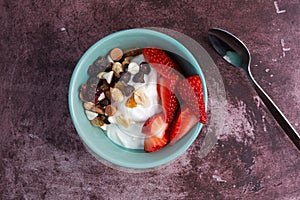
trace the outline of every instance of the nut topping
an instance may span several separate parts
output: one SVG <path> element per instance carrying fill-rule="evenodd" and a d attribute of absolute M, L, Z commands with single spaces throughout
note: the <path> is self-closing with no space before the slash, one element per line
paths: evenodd
<path fill-rule="evenodd" d="M 148 103 L 150 103 L 148 98 L 144 92 L 140 89 L 135 91 L 134 92 L 134 99 L 138 105 L 146 106 L 150 104 Z"/>
<path fill-rule="evenodd" d="M 111 94 L 112 100 L 116 101 L 114 102 L 119 102 L 123 101 L 124 97 L 124 96 L 121 91 L 120 89 L 116 88 L 111 88 Z"/>
<path fill-rule="evenodd" d="M 115 61 L 119 61 L 123 56 L 123 51 L 119 48 L 115 48 L 111 50 L 110 54 L 109 54 L 112 60 Z"/>
<path fill-rule="evenodd" d="M 126 128 L 128 128 L 130 124 L 130 120 L 126 118 L 122 115 L 118 115 L 120 116 L 117 116 L 117 122 Z"/>
<path fill-rule="evenodd" d="M 105 113 L 109 116 L 113 116 L 115 114 L 117 110 L 116 109 L 113 105 L 108 105 L 105 110 Z"/>

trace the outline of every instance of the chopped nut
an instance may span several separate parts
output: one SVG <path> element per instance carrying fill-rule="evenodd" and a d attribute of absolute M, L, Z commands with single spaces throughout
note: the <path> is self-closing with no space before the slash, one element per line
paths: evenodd
<path fill-rule="evenodd" d="M 122 63 L 123 66 L 131 64 L 130 63 L 130 59 L 129 61 L 126 57 Z"/>
<path fill-rule="evenodd" d="M 99 114 L 88 110 L 85 110 L 86 115 L 89 120 L 91 120 L 95 119 L 98 115 Z"/>
<path fill-rule="evenodd" d="M 122 115 L 118 115 L 120 116 L 117 116 L 117 122 L 126 128 L 128 128 L 130 124 L 130 120 L 126 118 Z"/>
<path fill-rule="evenodd" d="M 123 56 L 123 51 L 119 48 L 115 48 L 111 50 L 110 54 L 109 54 L 112 60 L 115 61 L 119 61 Z"/>
<path fill-rule="evenodd" d="M 116 101 L 114 102 L 119 102 L 123 101 L 124 97 L 124 96 L 121 91 L 120 89 L 116 88 L 111 88 L 111 94 L 112 100 Z"/>
<path fill-rule="evenodd" d="M 106 72 L 101 72 L 96 76 L 100 79 L 104 79 L 104 77 L 103 76 L 108 73 Z"/>
<path fill-rule="evenodd" d="M 116 109 L 113 105 L 108 105 L 105 110 L 105 113 L 109 116 L 113 116 L 115 114 L 117 110 Z"/>
<path fill-rule="evenodd" d="M 114 87 L 120 89 L 123 93 L 124 91 L 124 84 L 122 82 L 118 81 L 114 86 Z"/>
<path fill-rule="evenodd" d="M 118 78 L 120 78 L 120 73 L 124 71 L 123 68 L 122 64 L 119 62 L 115 62 L 112 67 L 113 72 L 114 70 L 114 75 Z"/>
<path fill-rule="evenodd" d="M 93 111 L 100 114 L 104 114 L 104 111 L 99 107 L 101 106 L 97 105 L 91 110 Z"/>
<path fill-rule="evenodd" d="M 134 99 L 138 105 L 146 106 L 149 105 L 149 100 L 145 93 L 140 89 L 135 91 L 134 92 Z"/>
<path fill-rule="evenodd" d="M 95 106 L 95 104 L 91 102 L 84 102 L 84 108 L 87 110 L 92 110 Z"/>
<path fill-rule="evenodd" d="M 137 104 L 134 98 L 134 95 L 132 95 L 131 97 L 130 95 L 130 99 L 129 97 L 125 105 L 130 108 L 133 108 L 137 106 Z"/>
<path fill-rule="evenodd" d="M 104 123 L 101 119 L 100 117 L 98 117 L 94 118 L 92 121 L 91 119 L 91 124 L 96 127 L 100 127 L 104 125 Z"/>
<path fill-rule="evenodd" d="M 133 73 L 133 75 L 138 73 L 139 71 L 139 65 L 137 63 L 133 62 L 131 62 L 128 66 L 128 70 L 132 75 Z"/>

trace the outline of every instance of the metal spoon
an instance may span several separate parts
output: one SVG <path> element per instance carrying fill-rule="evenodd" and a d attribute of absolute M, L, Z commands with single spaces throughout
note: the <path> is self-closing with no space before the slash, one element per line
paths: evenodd
<path fill-rule="evenodd" d="M 234 35 L 224 30 L 217 28 L 213 28 L 208 31 L 208 36 L 211 43 L 214 48 L 226 61 L 235 66 L 244 69 L 252 85 L 266 106 L 272 114 L 279 124 L 300 151 L 300 136 L 287 119 L 267 94 L 259 85 L 254 79 L 251 73 L 250 66 L 251 60 L 251 56 L 249 51 L 245 44 Z"/>

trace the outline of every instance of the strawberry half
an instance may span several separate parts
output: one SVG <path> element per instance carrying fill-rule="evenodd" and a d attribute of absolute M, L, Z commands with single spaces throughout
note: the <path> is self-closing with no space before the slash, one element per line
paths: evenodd
<path fill-rule="evenodd" d="M 177 70 L 179 70 L 178 64 L 174 62 L 162 49 L 154 48 L 144 48 L 143 47 L 142 52 L 146 61 L 160 74 L 164 77 L 169 79 L 172 80 L 176 85 L 176 83 L 179 78 Z"/>
<path fill-rule="evenodd" d="M 158 92 L 158 96 L 160 97 L 161 101 L 161 105 L 162 105 L 166 120 L 166 123 L 170 124 L 174 118 L 176 110 L 177 110 L 178 106 L 178 100 L 176 96 L 172 91 L 172 87 L 174 91 L 175 86 L 173 82 L 170 80 L 163 77 L 160 77 L 158 80 L 157 90 Z"/>
<path fill-rule="evenodd" d="M 207 120 L 207 116 L 205 108 L 204 98 L 204 94 L 200 77 L 198 75 L 194 75 L 190 77 L 188 77 L 188 78 L 178 82 L 176 88 L 182 99 L 186 104 L 194 113 L 199 119 L 199 122 L 205 124 Z"/>
<path fill-rule="evenodd" d="M 142 133 L 146 134 L 144 141 L 144 150 L 147 152 L 153 152 L 158 150 L 165 146 L 168 142 L 169 140 L 169 136 L 167 132 L 166 134 L 166 129 L 168 125 L 165 121 L 163 113 L 161 113 L 153 116 L 146 121 L 142 129 Z"/>
<path fill-rule="evenodd" d="M 180 111 L 176 114 L 175 120 L 172 125 L 170 131 L 171 129 L 170 136 L 170 144 L 172 145 L 180 139 L 186 134 L 188 133 L 188 131 L 192 129 L 198 121 L 198 119 L 190 109 L 185 105 L 184 105 Z"/>

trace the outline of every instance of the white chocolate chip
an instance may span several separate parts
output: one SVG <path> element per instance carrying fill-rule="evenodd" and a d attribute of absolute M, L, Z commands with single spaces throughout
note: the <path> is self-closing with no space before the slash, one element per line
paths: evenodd
<path fill-rule="evenodd" d="M 98 115 L 99 114 L 88 110 L 85 110 L 86 115 L 89 120 L 91 120 L 95 119 Z"/>
<path fill-rule="evenodd" d="M 133 62 L 132 62 L 128 65 L 128 71 L 132 74 L 134 75 L 138 73 L 139 71 L 139 65 L 137 63 Z"/>
<path fill-rule="evenodd" d="M 103 75 L 103 78 L 106 79 L 107 83 L 110 84 L 111 83 L 114 72 L 112 71 L 109 72 Z"/>
<path fill-rule="evenodd" d="M 126 118 L 122 115 L 118 115 L 120 116 L 117 116 L 117 122 L 126 128 L 128 128 L 130 124 L 130 120 Z"/>
<path fill-rule="evenodd" d="M 105 94 L 102 92 L 98 98 L 98 101 L 100 101 L 104 99 L 105 98 Z"/>
<path fill-rule="evenodd" d="M 107 129 L 107 124 L 104 123 L 102 126 L 100 126 L 101 129 L 106 131 Z"/>

